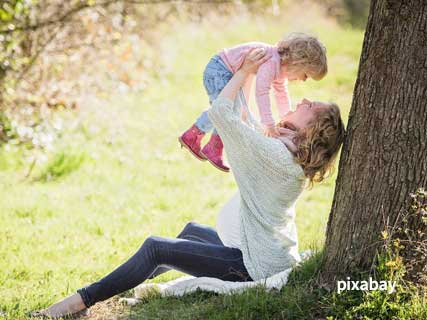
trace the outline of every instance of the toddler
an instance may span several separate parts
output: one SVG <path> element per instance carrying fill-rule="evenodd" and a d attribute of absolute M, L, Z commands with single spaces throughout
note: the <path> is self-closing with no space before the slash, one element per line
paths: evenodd
<path fill-rule="evenodd" d="M 287 88 L 287 81 L 298 80 L 304 81 L 308 78 L 319 80 L 323 78 L 327 72 L 326 50 L 322 43 L 314 37 L 301 33 L 294 33 L 273 46 L 262 42 L 249 42 L 231 48 L 223 49 L 210 60 L 205 69 L 203 76 L 204 85 L 208 94 L 210 105 L 214 101 L 233 75 L 241 66 L 246 55 L 254 48 L 263 48 L 271 58 L 260 66 L 256 75 L 256 101 L 258 106 L 260 119 L 266 135 L 272 137 L 279 136 L 272 114 L 269 93 L 272 86 L 274 91 L 280 122 L 290 109 L 291 103 Z M 179 137 L 180 145 L 186 148 L 198 159 L 203 161 L 207 160 L 218 169 L 228 173 L 229 169 L 223 162 L 223 145 L 221 139 L 214 128 L 207 115 L 207 111 L 204 111 L 192 126 Z M 253 78 L 249 78 L 240 92 L 237 100 L 243 108 L 242 113 L 243 118 L 249 113 L 247 103 Z M 210 140 L 202 149 L 201 142 L 206 133 L 213 130 Z"/>

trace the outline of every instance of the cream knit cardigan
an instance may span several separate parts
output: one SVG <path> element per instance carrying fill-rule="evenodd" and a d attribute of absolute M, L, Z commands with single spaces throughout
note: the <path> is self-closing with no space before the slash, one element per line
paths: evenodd
<path fill-rule="evenodd" d="M 291 267 L 301 260 L 298 253 L 297 236 L 295 222 L 295 203 L 305 184 L 304 174 L 301 166 L 294 161 L 293 155 L 280 140 L 264 136 L 249 125 L 241 121 L 239 104 L 229 99 L 220 97 L 213 102 L 208 114 L 223 142 L 231 168 L 239 189 L 241 198 L 240 216 L 241 220 L 240 229 L 241 249 L 245 266 L 253 280 L 264 279 Z"/>
<path fill-rule="evenodd" d="M 295 203 L 305 184 L 305 178 L 301 167 L 295 162 L 292 154 L 280 140 L 266 137 L 256 130 L 256 120 L 249 114 L 249 125 L 244 123 L 240 119 L 240 104 L 225 98 L 218 98 L 213 103 L 212 107 L 207 113 L 222 139 L 241 197 L 240 218 L 241 250 L 243 254 L 244 263 L 250 275 L 254 281 L 240 282 L 223 281 L 217 278 L 185 276 L 163 283 L 144 283 L 135 288 L 135 298 L 122 298 L 123 303 L 134 304 L 154 292 L 158 292 L 163 296 L 178 296 L 198 290 L 212 291 L 223 294 L 230 294 L 243 291 L 248 288 L 262 285 L 268 290 L 279 289 L 286 284 L 290 273 L 295 265 L 311 256 L 311 251 L 298 254 L 297 237 L 295 223 Z"/>

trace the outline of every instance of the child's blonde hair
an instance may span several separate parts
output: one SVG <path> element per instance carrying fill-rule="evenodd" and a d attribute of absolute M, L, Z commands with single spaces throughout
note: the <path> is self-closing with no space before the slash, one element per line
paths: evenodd
<path fill-rule="evenodd" d="M 286 65 L 288 69 L 292 71 L 303 68 L 308 77 L 318 80 L 322 79 L 327 73 L 327 67 L 326 48 L 316 37 L 301 33 L 291 33 L 283 40 L 278 43 L 278 52 L 281 58 L 282 65 Z"/>
<path fill-rule="evenodd" d="M 332 172 L 333 164 L 338 153 L 339 149 L 343 142 L 345 134 L 344 124 L 341 118 L 339 107 L 331 102 L 326 110 L 318 111 L 316 118 L 310 126 L 299 131 L 297 137 L 297 141 L 298 149 L 296 153 L 296 162 L 302 166 L 305 176 L 309 179 L 310 187 L 315 182 L 321 182 L 328 174 Z"/>

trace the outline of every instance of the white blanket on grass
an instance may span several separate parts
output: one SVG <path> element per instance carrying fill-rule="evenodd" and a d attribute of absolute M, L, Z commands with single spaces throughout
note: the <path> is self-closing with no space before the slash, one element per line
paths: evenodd
<path fill-rule="evenodd" d="M 289 275 L 293 268 L 289 268 L 270 277 L 256 281 L 238 282 L 226 281 L 215 278 L 207 277 L 202 277 L 184 276 L 168 282 L 160 283 L 143 283 L 135 288 L 135 298 L 127 298 L 119 299 L 123 302 L 132 305 L 137 303 L 142 299 L 149 296 L 151 293 L 158 292 L 162 297 L 171 296 L 181 296 L 188 293 L 194 292 L 199 289 L 205 291 L 215 292 L 221 294 L 231 294 L 241 292 L 248 288 L 259 286 L 261 286 L 267 291 L 274 289 L 280 290 L 287 283 Z M 312 255 L 311 251 L 306 251 L 300 254 L 303 261 Z"/>

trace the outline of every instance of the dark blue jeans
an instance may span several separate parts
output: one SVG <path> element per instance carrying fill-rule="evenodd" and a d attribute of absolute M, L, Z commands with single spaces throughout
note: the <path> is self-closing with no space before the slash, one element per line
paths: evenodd
<path fill-rule="evenodd" d="M 212 277 L 230 281 L 252 281 L 244 265 L 242 254 L 239 249 L 224 246 L 214 228 L 208 226 L 190 222 L 176 238 L 169 238 L 154 236 L 148 237 L 137 252 L 127 261 L 102 279 L 78 290 L 86 306 L 89 307 L 100 301 L 105 300 L 115 295 L 135 287 L 147 279 L 151 279 L 163 273 L 173 269 L 198 277 Z"/>

